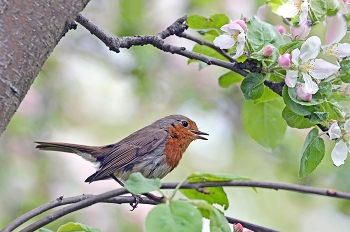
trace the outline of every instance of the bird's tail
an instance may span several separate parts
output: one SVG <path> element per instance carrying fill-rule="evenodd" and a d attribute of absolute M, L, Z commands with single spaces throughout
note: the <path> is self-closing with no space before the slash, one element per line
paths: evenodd
<path fill-rule="evenodd" d="M 101 150 L 100 152 L 101 147 L 93 146 L 89 146 L 74 144 L 63 143 L 55 142 L 36 142 L 38 145 L 35 147 L 41 150 L 56 151 L 61 152 L 74 153 L 91 162 L 96 163 L 97 159 L 101 154 Z"/>

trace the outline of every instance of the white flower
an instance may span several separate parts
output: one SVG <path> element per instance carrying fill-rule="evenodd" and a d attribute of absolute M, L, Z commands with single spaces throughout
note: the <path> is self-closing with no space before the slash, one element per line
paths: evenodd
<path fill-rule="evenodd" d="M 343 126 L 344 128 L 345 133 L 343 136 L 342 133 L 341 129 L 339 126 L 337 122 L 334 122 L 329 129 L 328 134 L 329 132 L 330 139 L 335 139 L 342 138 L 337 141 L 337 142 L 332 151 L 331 155 L 334 165 L 338 166 L 342 165 L 347 157 L 350 148 L 349 144 L 350 138 L 350 119 L 348 119 Z"/>
<path fill-rule="evenodd" d="M 346 43 L 339 43 L 339 42 L 346 34 L 347 30 L 346 21 L 343 15 L 339 14 L 339 13 L 332 17 L 331 18 L 327 26 L 326 39 L 326 45 L 322 47 L 324 53 L 328 54 L 329 55 L 333 55 L 339 58 L 343 58 L 349 56 L 350 56 L 350 44 Z"/>
<path fill-rule="evenodd" d="M 229 24 L 223 25 L 220 29 L 228 34 L 221 35 L 215 38 L 213 42 L 215 46 L 217 46 L 221 48 L 222 49 L 227 49 L 231 48 L 237 43 L 236 51 L 236 55 L 232 57 L 235 59 L 242 55 L 243 54 L 244 46 L 246 39 L 245 31 L 247 30 L 247 26 L 243 20 L 239 20 L 233 21 L 231 20 Z"/>
<path fill-rule="evenodd" d="M 309 4 L 307 0 L 289 0 L 288 2 L 282 5 L 277 8 L 277 14 L 284 17 L 285 18 L 294 18 L 300 11 L 300 15 L 299 24 L 303 24 L 306 22 L 309 9 Z"/>
<path fill-rule="evenodd" d="M 339 66 L 330 63 L 321 59 L 315 59 L 320 51 L 321 43 L 320 39 L 316 36 L 312 36 L 305 41 L 301 47 L 301 49 L 294 49 L 292 52 L 292 62 L 295 67 L 288 70 L 287 69 L 285 83 L 290 87 L 295 87 L 299 76 L 301 75 L 305 83 L 305 87 L 308 93 L 315 94 L 318 90 L 318 85 L 311 78 L 321 80 L 334 74 L 339 70 Z"/>

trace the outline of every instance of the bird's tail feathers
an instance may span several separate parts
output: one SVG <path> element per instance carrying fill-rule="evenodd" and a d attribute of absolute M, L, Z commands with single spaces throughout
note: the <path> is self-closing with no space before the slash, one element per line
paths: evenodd
<path fill-rule="evenodd" d="M 97 151 L 101 148 L 99 147 L 89 146 L 74 144 L 63 143 L 55 142 L 36 142 L 38 145 L 35 147 L 41 150 L 54 151 L 72 153 L 74 153 L 91 162 L 96 163 L 98 157 L 101 153 Z"/>

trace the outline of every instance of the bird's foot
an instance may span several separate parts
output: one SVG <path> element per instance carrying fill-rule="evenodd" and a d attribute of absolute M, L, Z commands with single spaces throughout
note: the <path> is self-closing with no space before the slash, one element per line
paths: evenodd
<path fill-rule="evenodd" d="M 142 202 L 142 197 L 140 195 L 132 194 L 132 195 L 134 198 L 134 202 L 132 203 L 130 203 L 130 206 L 133 208 L 129 211 L 134 211 L 137 207 L 140 202 Z"/>

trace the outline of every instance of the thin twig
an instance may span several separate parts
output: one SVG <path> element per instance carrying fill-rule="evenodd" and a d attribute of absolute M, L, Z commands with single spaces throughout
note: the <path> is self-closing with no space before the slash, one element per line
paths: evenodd
<path fill-rule="evenodd" d="M 72 198 L 63 199 L 60 201 L 56 202 L 57 200 L 50 202 L 31 211 L 17 219 L 2 230 L 3 231 L 11 231 L 31 218 L 53 208 L 65 204 L 63 203 L 69 204 L 74 202 L 74 200 L 79 201 L 78 203 L 61 209 L 34 223 L 22 230 L 23 231 L 33 231 L 57 219 L 58 218 L 85 207 L 89 206 L 98 202 L 110 202 L 106 199 L 110 199 L 111 203 L 114 203 L 112 197 L 119 196 L 128 192 L 122 188 L 94 196 L 88 195 L 84 195 Z M 257 187 L 269 189 L 293 191 L 303 193 L 320 195 L 350 200 L 350 193 L 305 186 L 281 183 L 273 182 L 249 181 L 238 181 L 218 182 L 185 183 L 181 187 L 181 189 L 196 189 L 208 187 L 225 186 Z M 163 183 L 161 189 L 174 189 L 179 183 Z M 157 204 L 158 202 L 147 200 L 143 200 L 142 203 L 149 204 Z M 254 230 L 250 224 L 241 224 L 245 227 Z M 242 221 L 234 221 L 234 223 L 240 222 Z M 123 203 L 118 200 L 119 203 Z M 270 231 L 274 231 L 271 228 Z M 131 200 L 129 198 L 124 198 Z"/>
<path fill-rule="evenodd" d="M 247 75 L 247 72 L 237 67 L 237 63 L 233 63 L 221 60 L 187 50 L 185 47 L 179 47 L 175 46 L 165 43 L 164 38 L 174 34 L 178 35 L 188 28 L 183 23 L 186 18 L 185 16 L 177 20 L 165 30 L 161 32 L 157 35 L 149 35 L 127 36 L 118 38 L 114 38 L 109 35 L 105 32 L 99 28 L 80 13 L 79 13 L 76 19 L 76 21 L 86 28 L 89 32 L 97 37 L 111 50 L 116 52 L 120 52 L 120 48 L 129 48 L 135 46 L 151 45 L 165 52 L 176 54 L 192 59 L 198 60 L 203 62 L 209 65 L 216 65 L 233 71 L 245 76 Z"/>

